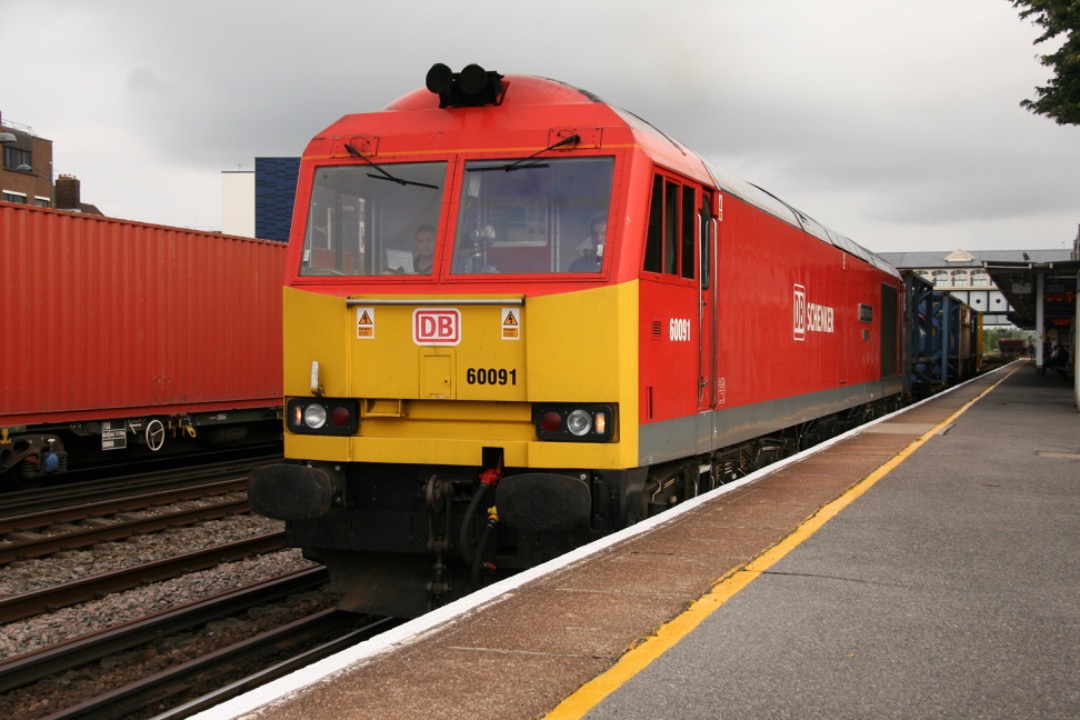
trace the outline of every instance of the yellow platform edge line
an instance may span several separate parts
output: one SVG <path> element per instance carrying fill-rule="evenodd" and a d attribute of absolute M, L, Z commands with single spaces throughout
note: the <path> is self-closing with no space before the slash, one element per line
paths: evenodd
<path fill-rule="evenodd" d="M 835 499 L 821 508 L 783 539 L 749 562 L 730 571 L 718 581 L 709 592 L 691 604 L 688 609 L 662 626 L 651 636 L 645 639 L 627 652 L 607 671 L 581 686 L 545 716 L 543 720 L 574 720 L 579 719 L 685 637 L 728 600 L 788 554 L 895 468 L 939 432 L 1019 369 L 1015 368 L 991 385 Z"/>

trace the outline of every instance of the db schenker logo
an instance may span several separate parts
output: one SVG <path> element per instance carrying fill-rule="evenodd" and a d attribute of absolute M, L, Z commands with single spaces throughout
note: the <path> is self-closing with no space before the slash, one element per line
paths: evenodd
<path fill-rule="evenodd" d="M 797 341 L 804 341 L 808 332 L 833 333 L 835 328 L 835 315 L 833 307 L 808 302 L 805 286 L 794 284 L 793 295 L 793 338 Z"/>

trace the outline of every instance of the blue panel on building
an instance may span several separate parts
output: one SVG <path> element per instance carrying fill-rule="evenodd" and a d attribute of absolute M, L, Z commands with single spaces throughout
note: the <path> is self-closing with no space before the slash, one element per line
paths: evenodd
<path fill-rule="evenodd" d="M 255 233 L 257 238 L 277 241 L 288 242 L 300 164 L 300 157 L 262 158 L 256 157 L 255 162 Z"/>

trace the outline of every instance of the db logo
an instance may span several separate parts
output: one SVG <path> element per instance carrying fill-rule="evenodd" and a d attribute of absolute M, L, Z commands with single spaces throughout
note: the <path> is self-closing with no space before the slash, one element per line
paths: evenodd
<path fill-rule="evenodd" d="M 799 341 L 804 340 L 806 335 L 806 326 L 807 306 L 806 291 L 804 286 L 795 283 L 793 293 L 793 339 Z"/>
<path fill-rule="evenodd" d="M 420 309 L 414 311 L 413 318 L 413 334 L 414 342 L 419 345 L 458 345 L 461 338 L 461 318 L 460 311 L 453 309 L 430 310 Z"/>

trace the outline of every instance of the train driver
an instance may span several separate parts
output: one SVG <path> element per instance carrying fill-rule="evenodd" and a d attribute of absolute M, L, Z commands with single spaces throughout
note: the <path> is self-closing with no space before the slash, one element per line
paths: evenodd
<path fill-rule="evenodd" d="M 582 256 L 574 260 L 569 267 L 569 272 L 600 272 L 604 246 L 606 239 L 606 217 L 596 217 L 590 223 L 590 236 L 577 247 Z"/>
<path fill-rule="evenodd" d="M 416 229 L 413 257 L 413 269 L 416 274 L 428 274 L 432 273 L 436 233 L 435 228 L 429 224 L 423 224 Z"/>

